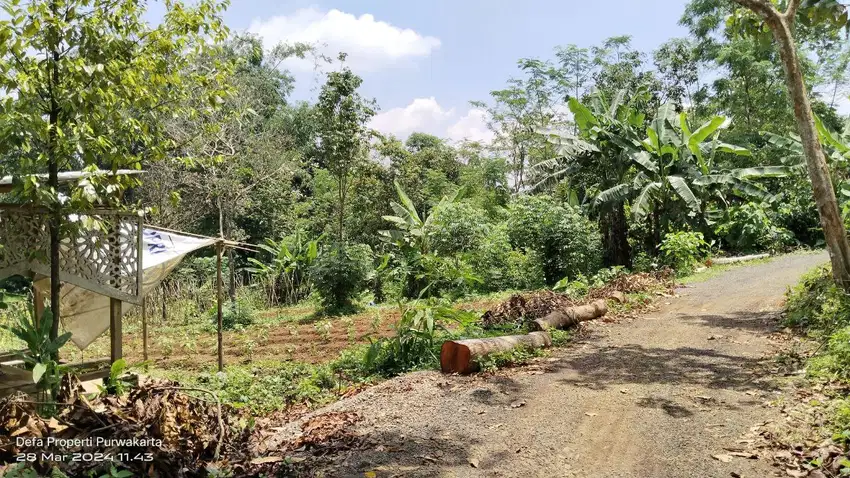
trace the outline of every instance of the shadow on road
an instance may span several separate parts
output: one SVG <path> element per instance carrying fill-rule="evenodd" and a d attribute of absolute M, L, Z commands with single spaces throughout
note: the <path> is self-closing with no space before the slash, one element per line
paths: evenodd
<path fill-rule="evenodd" d="M 341 460 L 338 454 L 331 463 L 340 464 L 333 468 L 324 468 L 329 476 L 362 476 L 371 471 L 380 476 L 428 477 L 439 475 L 439 469 L 461 465 L 468 467 L 470 458 L 468 451 L 480 442 L 473 437 L 455 432 L 449 434 L 439 426 L 429 426 L 418 430 L 416 436 L 406 435 L 393 431 L 372 432 L 362 437 L 359 444 L 353 448 L 339 453 L 345 457 Z M 311 465 L 315 466 L 323 461 L 322 453 L 319 449 L 316 457 Z M 483 469 L 488 468 L 483 459 L 479 466 Z"/>
<path fill-rule="evenodd" d="M 573 372 L 571 377 L 559 380 L 563 384 L 589 387 L 602 390 L 608 386 L 628 383 L 682 385 L 699 385 L 704 387 L 742 390 L 768 386 L 756 382 L 760 375 L 758 371 L 760 360 L 725 354 L 711 349 L 683 347 L 669 349 L 648 347 L 633 344 L 616 346 L 605 346 L 590 350 L 584 350 L 577 356 L 563 358 L 556 366 L 560 369 Z"/>
<path fill-rule="evenodd" d="M 680 320 L 694 324 L 727 329 L 736 329 L 769 333 L 782 329 L 782 325 L 776 312 L 763 312 L 741 311 L 724 314 L 709 314 L 695 315 L 681 314 L 676 317 L 676 320 Z"/>
<path fill-rule="evenodd" d="M 690 410 L 668 399 L 659 397 L 645 397 L 640 399 L 636 402 L 638 407 L 660 409 L 669 415 L 675 418 L 682 418 L 691 416 L 694 414 Z"/>

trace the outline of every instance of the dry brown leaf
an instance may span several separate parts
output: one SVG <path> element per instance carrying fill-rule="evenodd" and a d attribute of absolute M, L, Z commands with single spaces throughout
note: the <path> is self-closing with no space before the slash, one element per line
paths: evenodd
<path fill-rule="evenodd" d="M 284 461 L 285 459 L 284 457 L 276 456 L 268 456 L 264 457 L 260 457 L 252 459 L 250 463 L 255 465 L 273 463 Z"/>

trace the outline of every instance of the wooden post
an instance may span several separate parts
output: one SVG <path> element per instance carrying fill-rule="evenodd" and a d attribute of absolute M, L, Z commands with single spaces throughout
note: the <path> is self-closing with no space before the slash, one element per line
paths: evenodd
<path fill-rule="evenodd" d="M 123 357 L 122 304 L 121 300 L 110 296 L 110 353 L 111 363 L 115 362 Z M 113 276 L 110 284 L 117 289 L 119 288 L 119 279 L 121 258 L 120 251 L 121 238 L 120 237 L 120 216 L 113 214 L 111 227 L 109 233 L 110 259 L 112 263 Z"/>
<path fill-rule="evenodd" d="M 223 295 L 222 264 L 223 242 L 220 241 L 216 246 L 217 254 L 217 275 L 216 279 L 217 297 L 217 343 L 218 365 L 218 370 L 219 372 L 223 371 L 223 344 L 222 327 L 223 316 L 222 303 Z"/>
<path fill-rule="evenodd" d="M 146 298 L 144 297 L 142 298 L 141 307 L 142 328 L 143 336 L 143 360 L 146 361 L 148 360 L 148 330 L 147 325 L 146 302 Z"/>
<path fill-rule="evenodd" d="M 34 318 L 35 324 L 40 324 L 44 311 L 44 297 L 34 285 L 32 289 L 34 305 L 34 310 L 35 316 Z"/>
<path fill-rule="evenodd" d="M 121 314 L 122 304 L 120 299 L 110 298 L 110 338 L 111 342 L 110 353 L 112 363 L 122 358 L 123 354 L 122 353 L 122 319 Z"/>

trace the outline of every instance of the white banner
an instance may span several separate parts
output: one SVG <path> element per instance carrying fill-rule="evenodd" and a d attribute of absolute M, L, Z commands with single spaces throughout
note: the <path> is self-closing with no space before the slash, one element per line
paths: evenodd
<path fill-rule="evenodd" d="M 81 351 L 87 347 L 102 334 L 109 329 L 109 316 L 110 298 L 74 285 L 63 283 L 60 293 L 61 321 L 65 331 L 72 333 L 71 340 Z M 216 243 L 215 239 L 193 237 L 167 232 L 147 226 L 143 231 L 143 249 L 142 254 L 143 286 L 142 295 L 144 296 L 157 287 L 168 274 L 176 267 L 186 254 L 201 248 Z M 49 296 L 50 278 L 44 278 L 33 283 L 38 290 Z M 122 313 L 126 314 L 136 305 L 122 301 Z"/>

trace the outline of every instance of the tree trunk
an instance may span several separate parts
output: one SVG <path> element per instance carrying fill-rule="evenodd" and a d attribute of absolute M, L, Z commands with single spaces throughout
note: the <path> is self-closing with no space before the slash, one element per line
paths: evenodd
<path fill-rule="evenodd" d="M 56 195 L 49 220 L 50 250 L 50 304 L 53 320 L 50 332 L 50 339 L 55 340 L 58 336 L 60 317 L 60 231 L 62 219 L 61 206 L 58 195 L 58 173 L 59 169 L 58 146 L 59 107 L 56 100 L 58 93 L 59 75 L 58 64 L 60 57 L 58 50 L 58 35 L 52 35 L 57 44 L 51 46 L 52 61 L 50 65 L 50 86 L 49 90 L 50 100 L 49 125 L 49 146 L 48 183 L 54 195 Z M 52 15 L 58 20 L 58 6 L 54 0 L 51 4 Z M 58 350 L 53 357 L 58 360 Z"/>
<path fill-rule="evenodd" d="M 547 315 L 532 322 L 530 326 L 538 330 L 545 331 L 551 328 L 563 329 L 577 325 L 581 322 L 595 319 L 605 315 L 608 311 L 606 300 L 600 299 L 588 304 L 569 308 L 565 310 L 552 312 Z M 619 298 L 615 299 L 619 301 Z"/>
<path fill-rule="evenodd" d="M 447 341 L 442 345 L 440 359 L 442 373 L 449 373 L 469 374 L 479 370 L 480 366 L 477 360 L 491 353 L 511 350 L 520 347 L 539 348 L 551 346 L 551 338 L 547 332 L 533 332 L 529 334 L 454 341 Z"/>
<path fill-rule="evenodd" d="M 631 253 L 630 246 L 628 242 L 628 226 L 623 203 L 617 203 L 608 208 L 604 209 L 600 214 L 600 218 L 599 222 L 602 235 L 603 245 L 603 261 L 605 266 L 623 266 L 630 267 L 631 263 Z"/>
<path fill-rule="evenodd" d="M 766 18 L 778 43 L 780 55 L 786 75 L 786 79 L 802 143 L 817 207 L 831 261 L 834 281 L 846 291 L 850 292 L 850 245 L 839 209 L 830 175 L 818 136 L 809 98 L 806 90 L 792 31 L 793 18 L 778 15 Z"/>

